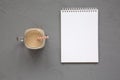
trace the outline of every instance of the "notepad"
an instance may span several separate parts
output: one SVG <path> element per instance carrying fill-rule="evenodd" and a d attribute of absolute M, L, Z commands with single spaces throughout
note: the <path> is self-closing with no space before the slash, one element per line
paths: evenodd
<path fill-rule="evenodd" d="M 64 63 L 97 63 L 99 62 L 98 55 L 98 9 L 96 8 L 65 8 L 61 10 L 61 62 Z"/>

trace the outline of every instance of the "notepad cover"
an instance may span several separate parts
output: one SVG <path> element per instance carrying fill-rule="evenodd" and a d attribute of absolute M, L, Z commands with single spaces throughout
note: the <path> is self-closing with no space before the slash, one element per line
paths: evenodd
<path fill-rule="evenodd" d="M 98 55 L 98 9 L 94 8 L 66 8 L 61 10 L 61 62 L 64 63 L 97 63 L 99 62 Z"/>

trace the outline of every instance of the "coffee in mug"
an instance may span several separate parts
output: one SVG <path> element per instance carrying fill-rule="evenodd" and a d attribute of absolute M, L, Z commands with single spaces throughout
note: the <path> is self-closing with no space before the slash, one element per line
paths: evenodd
<path fill-rule="evenodd" d="M 45 46 L 45 42 L 47 38 L 48 40 L 48 36 L 46 36 L 43 29 L 37 28 L 30 28 L 26 30 L 24 34 L 24 37 L 23 38 L 19 37 L 17 37 L 17 40 L 19 40 L 23 42 L 24 42 L 25 46 L 30 49 L 39 49 L 44 47 Z"/>

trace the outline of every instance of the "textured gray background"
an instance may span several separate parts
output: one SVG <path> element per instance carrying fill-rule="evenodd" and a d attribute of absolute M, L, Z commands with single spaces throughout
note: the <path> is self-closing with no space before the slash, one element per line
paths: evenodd
<path fill-rule="evenodd" d="M 120 80 L 120 27 L 120 1 L 118 0 L 0 0 L 0 80 Z M 98 8 L 100 13 L 99 16 L 99 45 L 100 59 L 100 63 L 98 64 L 61 64 L 60 61 L 60 15 L 59 10 L 63 7 L 96 7 Z M 24 45 L 16 41 L 16 36 L 22 36 L 25 29 L 36 26 L 36 24 L 39 25 L 44 25 L 44 27 L 43 27 L 46 32 L 50 37 L 50 38 L 47 42 L 46 47 L 42 50 L 34 51 L 30 51 L 25 48 Z M 32 54 L 36 53 L 36 55 Z"/>

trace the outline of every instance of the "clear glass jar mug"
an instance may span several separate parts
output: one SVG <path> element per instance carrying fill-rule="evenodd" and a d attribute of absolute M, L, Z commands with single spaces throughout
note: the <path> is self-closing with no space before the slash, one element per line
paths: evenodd
<path fill-rule="evenodd" d="M 46 39 L 50 38 L 46 35 L 45 34 L 44 30 L 40 28 L 30 28 L 26 30 L 25 29 L 24 36 L 20 37 L 16 37 L 17 41 L 23 42 L 28 49 L 40 49 L 44 47 L 45 45 Z"/>

